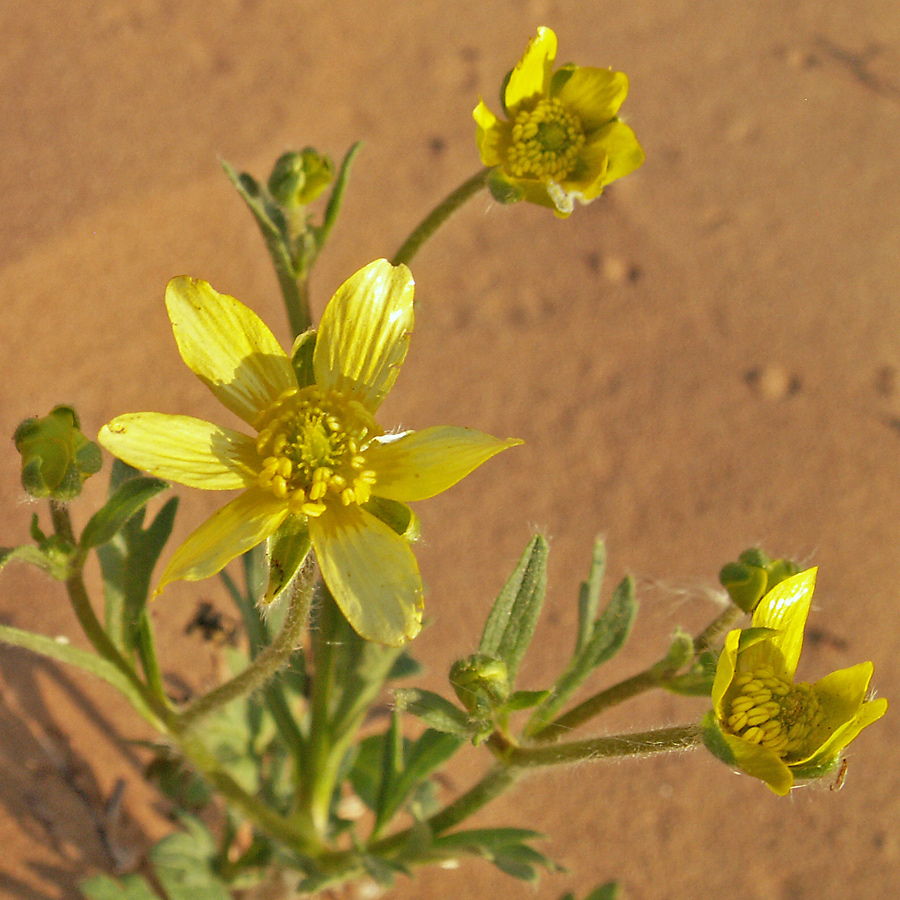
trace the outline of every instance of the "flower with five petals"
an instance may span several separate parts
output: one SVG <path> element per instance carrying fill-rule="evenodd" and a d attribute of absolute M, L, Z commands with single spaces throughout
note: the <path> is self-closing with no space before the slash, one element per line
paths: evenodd
<path fill-rule="evenodd" d="M 181 358 L 227 408 L 254 429 L 255 436 L 186 416 L 147 412 L 122 415 L 101 428 L 99 442 L 121 460 L 167 480 L 210 490 L 243 490 L 188 537 L 167 563 L 156 592 L 175 580 L 200 580 L 219 572 L 228 562 L 289 525 L 312 543 L 325 583 L 354 629 L 364 638 L 396 646 L 415 636 L 421 626 L 422 582 L 409 542 L 379 516 L 386 504 L 398 508 L 444 491 L 491 457 L 521 441 L 499 439 L 465 428 L 439 427 L 386 436 L 373 417 L 394 382 L 406 354 L 413 323 L 413 280 L 408 268 L 379 260 L 363 268 L 340 287 L 325 310 L 317 333 L 310 366 L 295 366 L 265 324 L 247 307 L 198 280 L 178 276 L 169 283 L 165 300 Z"/>
<path fill-rule="evenodd" d="M 871 661 L 834 672 L 811 684 L 794 681 L 802 646 L 805 627 L 815 584 L 816 569 L 811 569 L 785 579 L 765 595 L 754 611 L 751 628 L 729 632 L 719 661 L 712 693 L 713 710 L 704 720 L 703 735 L 708 748 L 727 763 L 765 782 L 777 795 L 787 795 L 797 779 L 807 780 L 825 776 L 837 768 L 844 749 L 863 729 L 882 717 L 887 709 L 886 699 L 866 699 L 873 668 Z"/>
<path fill-rule="evenodd" d="M 606 185 L 630 173 L 642 163 L 645 156 L 631 129 L 616 116 L 629 88 L 626 75 L 606 69 L 565 65 L 552 72 L 557 48 L 556 34 L 550 29 L 542 26 L 507 79 L 500 95 L 508 120 L 502 122 L 481 100 L 473 113 L 477 126 L 477 143 L 483 164 L 494 169 L 488 182 L 495 197 L 505 203 L 523 199 L 553 209 L 560 218 L 572 214 L 575 199 L 584 205 L 599 196 Z"/>

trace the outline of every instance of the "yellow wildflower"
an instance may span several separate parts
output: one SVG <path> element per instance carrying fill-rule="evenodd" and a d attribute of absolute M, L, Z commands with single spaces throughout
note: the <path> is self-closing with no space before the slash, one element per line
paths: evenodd
<path fill-rule="evenodd" d="M 796 781 L 820 777 L 836 769 L 844 749 L 863 729 L 881 717 L 888 707 L 885 699 L 866 700 L 873 669 L 871 661 L 837 671 L 811 684 L 794 681 L 816 577 L 816 568 L 789 577 L 766 594 L 754 611 L 751 628 L 729 632 L 719 661 L 712 693 L 713 711 L 704 721 L 704 735 L 708 748 L 726 762 L 763 781 L 778 795 L 786 795 Z"/>
<path fill-rule="evenodd" d="M 552 72 L 558 38 L 550 28 L 540 27 L 502 89 L 502 102 L 509 121 L 498 120 L 481 99 L 474 112 L 480 156 L 485 166 L 496 167 L 490 185 L 496 197 L 509 201 L 522 199 L 554 209 L 557 215 L 565 218 L 573 211 L 575 199 L 585 204 L 599 196 L 606 185 L 634 170 L 643 162 L 644 154 L 631 129 L 616 117 L 628 91 L 628 80 L 624 74 L 605 69 L 566 65 Z"/>
<path fill-rule="evenodd" d="M 273 535 L 289 518 L 306 526 L 324 580 L 350 623 L 364 638 L 397 646 L 416 635 L 421 625 L 422 582 L 409 542 L 376 515 L 386 500 L 402 504 L 430 497 L 447 489 L 498 452 L 521 442 L 499 439 L 465 428 L 441 427 L 386 436 L 373 417 L 394 382 L 406 354 L 413 323 L 413 280 L 408 268 L 379 260 L 364 267 L 339 288 L 323 313 L 312 357 L 311 383 L 301 383 L 287 354 L 255 313 L 231 297 L 217 293 L 205 282 L 180 276 L 169 283 L 166 294 L 168 312 L 182 359 L 226 407 L 255 429 L 255 437 L 190 417 L 147 412 L 120 416 L 103 427 L 98 439 L 109 451 L 131 465 L 187 486 L 212 490 L 244 489 L 188 537 L 165 567 L 156 594 L 172 581 L 205 579 L 221 570 L 229 561 Z"/>

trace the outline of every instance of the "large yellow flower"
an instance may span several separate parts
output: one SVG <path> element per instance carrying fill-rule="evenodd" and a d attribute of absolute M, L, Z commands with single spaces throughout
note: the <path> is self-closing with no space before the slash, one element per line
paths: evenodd
<path fill-rule="evenodd" d="M 169 283 L 165 298 L 181 357 L 217 398 L 256 431 L 255 437 L 190 417 L 147 412 L 122 415 L 101 428 L 99 442 L 123 461 L 165 479 L 193 487 L 212 490 L 244 489 L 188 537 L 167 564 L 156 593 L 173 580 L 200 580 L 219 572 L 229 561 L 273 535 L 285 523 L 306 528 L 326 584 L 354 629 L 367 639 L 398 646 L 418 632 L 421 623 L 422 582 L 409 542 L 377 516 L 386 505 L 426 499 L 447 489 L 492 456 L 521 441 L 499 439 L 465 428 L 442 427 L 386 436 L 373 417 L 394 382 L 406 354 L 413 323 L 413 280 L 408 268 L 379 260 L 360 270 L 339 288 L 324 312 L 316 338 L 309 378 L 298 376 L 290 359 L 257 315 L 232 297 L 216 293 L 206 282 L 179 276 Z"/>
<path fill-rule="evenodd" d="M 816 569 L 811 569 L 784 580 L 766 594 L 754 611 L 751 628 L 729 632 L 720 658 L 712 692 L 713 712 L 703 723 L 707 746 L 724 761 L 763 781 L 778 795 L 787 795 L 797 779 L 804 780 L 823 776 L 836 768 L 844 749 L 863 729 L 884 715 L 888 705 L 885 699 L 866 700 L 873 669 L 871 661 L 834 672 L 811 684 L 794 681 L 802 646 L 804 631 L 815 583 Z"/>
<path fill-rule="evenodd" d="M 629 88 L 626 75 L 606 69 L 566 65 L 552 72 L 557 46 L 556 34 L 549 28 L 541 27 L 507 80 L 501 96 L 508 121 L 499 120 L 481 100 L 474 111 L 480 156 L 485 166 L 494 167 L 501 184 L 499 190 L 495 179 L 491 184 L 495 196 L 501 196 L 506 185 L 506 200 L 522 199 L 554 209 L 558 216 L 567 217 L 573 210 L 575 199 L 585 204 L 599 196 L 606 185 L 634 170 L 643 162 L 644 154 L 631 129 L 616 117 Z"/>

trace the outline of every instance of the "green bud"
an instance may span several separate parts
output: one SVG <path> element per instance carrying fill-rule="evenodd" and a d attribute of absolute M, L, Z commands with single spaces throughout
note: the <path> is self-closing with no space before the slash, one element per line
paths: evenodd
<path fill-rule="evenodd" d="M 505 702 L 509 696 L 509 682 L 507 666 L 503 661 L 480 653 L 476 653 L 453 664 L 450 671 L 450 682 L 458 698 L 465 708 L 472 712 L 482 713 L 494 708 Z"/>
<path fill-rule="evenodd" d="M 508 180 L 500 168 L 494 168 L 489 174 L 487 180 L 487 186 L 493 198 L 499 203 L 506 205 L 521 201 L 524 197 L 524 193 L 520 186 Z"/>
<path fill-rule="evenodd" d="M 13 438 L 17 449 L 22 457 L 22 485 L 30 495 L 37 498 L 49 497 L 66 502 L 80 494 L 84 481 L 101 469 L 102 455 L 98 445 L 88 440 L 80 431 L 78 417 L 72 407 L 56 406 L 47 417 L 26 419 L 17 428 Z"/>
<path fill-rule="evenodd" d="M 739 555 L 738 561 L 726 564 L 720 571 L 719 579 L 734 603 L 746 613 L 752 613 L 760 600 L 780 582 L 800 571 L 794 562 L 783 559 L 772 560 L 760 548 L 750 548 Z"/>
<path fill-rule="evenodd" d="M 334 166 L 330 158 L 319 154 L 314 148 L 308 147 L 301 152 L 291 151 L 284 153 L 277 161 L 268 180 L 268 189 L 273 198 L 280 204 L 286 208 L 302 207 L 314 201 L 334 180 Z"/>
<path fill-rule="evenodd" d="M 766 571 L 762 568 L 741 563 L 728 563 L 721 570 L 719 574 L 719 580 L 728 593 L 733 603 L 747 613 L 751 613 L 767 591 L 768 577 Z"/>

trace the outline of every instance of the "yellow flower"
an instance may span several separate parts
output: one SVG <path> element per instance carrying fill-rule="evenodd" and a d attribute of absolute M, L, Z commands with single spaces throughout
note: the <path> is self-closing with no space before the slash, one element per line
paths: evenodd
<path fill-rule="evenodd" d="M 794 682 L 817 571 L 813 568 L 782 581 L 763 598 L 752 615 L 752 628 L 729 632 L 719 661 L 712 693 L 713 711 L 704 721 L 704 735 L 708 748 L 727 763 L 763 781 L 778 795 L 786 795 L 796 781 L 820 777 L 836 769 L 844 749 L 863 729 L 883 716 L 888 706 L 885 699 L 866 700 L 873 669 L 871 661 L 834 672 L 813 683 Z"/>
<path fill-rule="evenodd" d="M 221 570 L 229 561 L 270 537 L 292 516 L 291 525 L 305 525 L 326 584 L 351 624 L 363 638 L 397 646 L 416 635 L 421 625 L 422 582 L 409 542 L 376 515 L 386 506 L 425 499 L 444 491 L 498 452 L 522 441 L 498 439 L 469 429 L 442 427 L 386 436 L 373 417 L 394 382 L 406 354 L 413 323 L 413 280 L 408 268 L 379 260 L 363 268 L 340 287 L 323 313 L 314 348 L 309 383 L 300 383 L 291 360 L 258 316 L 232 297 L 218 294 L 205 282 L 180 276 L 169 283 L 165 300 L 181 358 L 227 408 L 255 429 L 255 437 L 190 417 L 147 412 L 120 416 L 101 428 L 99 442 L 123 461 L 165 479 L 207 490 L 244 489 L 188 537 L 165 567 L 156 594 L 172 581 L 205 579 Z"/>
<path fill-rule="evenodd" d="M 585 204 L 599 196 L 606 185 L 634 170 L 643 162 L 644 154 L 631 129 L 616 117 L 628 90 L 628 78 L 622 73 L 604 69 L 566 65 L 552 72 L 558 38 L 550 28 L 540 27 L 502 89 L 502 102 L 509 121 L 500 121 L 481 100 L 473 113 L 477 126 L 477 142 L 483 164 L 495 168 L 492 193 L 507 202 L 522 199 L 554 209 L 561 218 L 572 214 L 575 199 Z"/>

